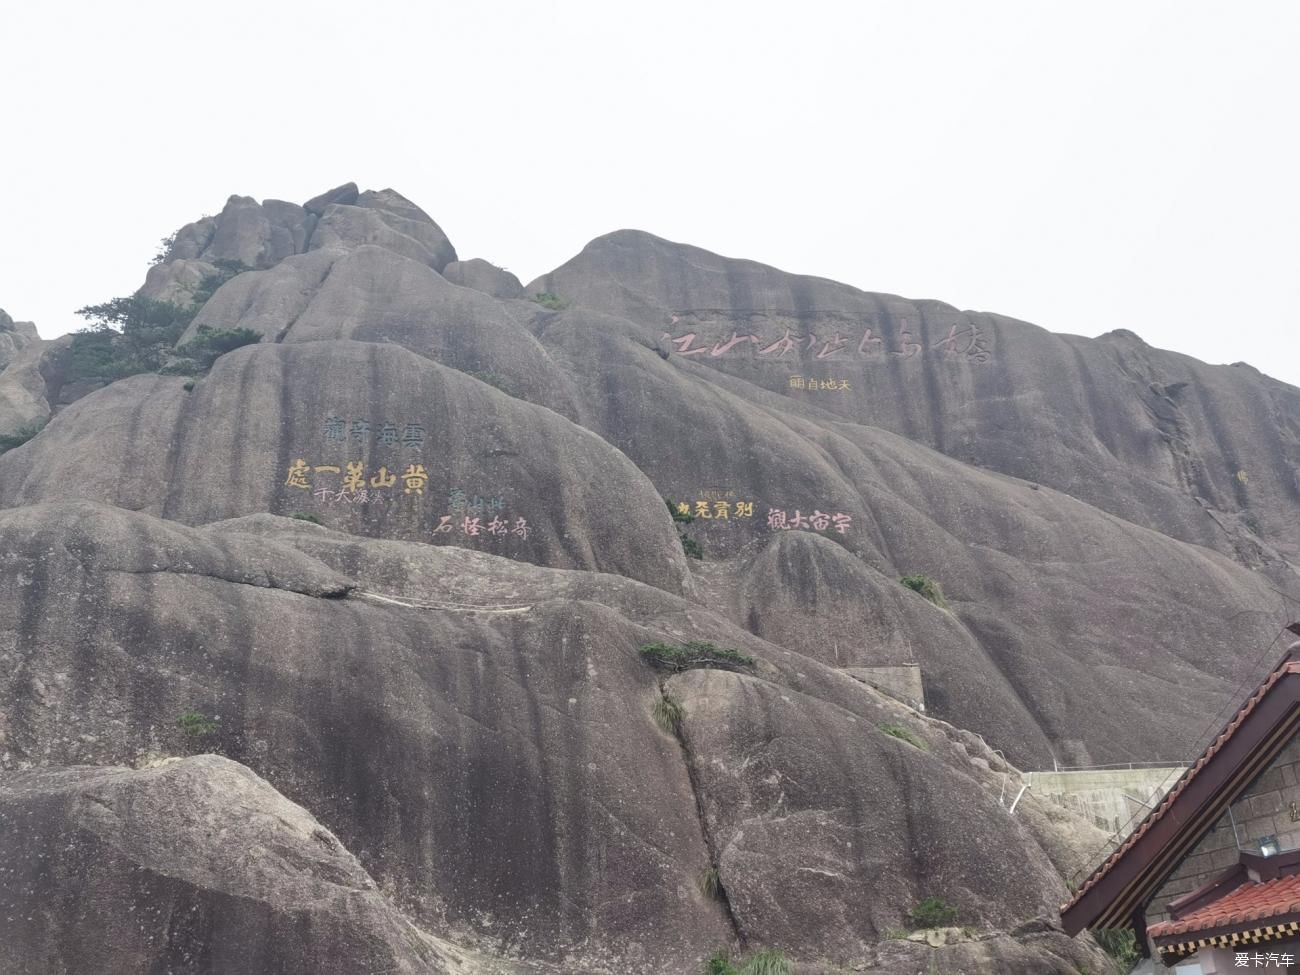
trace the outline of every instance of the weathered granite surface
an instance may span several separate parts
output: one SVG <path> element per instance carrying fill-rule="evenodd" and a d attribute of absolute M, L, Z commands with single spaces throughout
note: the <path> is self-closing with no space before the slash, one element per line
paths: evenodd
<path fill-rule="evenodd" d="M 35 439 L 0 456 L 0 815 L 0 869 L 22 880 L 12 898 L 57 900 L 57 910 L 0 912 L 15 971 L 76 972 L 99 942 L 109 971 L 685 972 L 725 945 L 781 948 L 806 972 L 1106 972 L 1109 963 L 1092 942 L 1067 940 L 1050 918 L 1101 836 L 1030 794 L 1008 815 L 1020 767 L 1175 758 L 1251 671 L 1300 594 L 1300 392 L 1246 366 L 1210 367 L 1117 332 L 1094 340 L 780 271 L 627 230 L 606 236 L 529 286 L 483 260 L 461 261 L 435 221 L 400 194 L 343 184 L 301 205 L 239 196 L 184 229 L 143 285 L 146 297 L 186 302 L 219 261 L 246 264 L 205 303 L 190 328 L 253 328 L 264 341 L 224 355 L 203 378 L 137 375 L 91 392 L 61 382 L 58 344 L 0 318 L 0 432 L 55 414 Z M 754 666 L 668 675 L 640 659 L 643 643 L 706 640 L 753 656 Z M 857 668 L 920 664 L 928 712 L 923 716 L 853 679 Z M 894 938 L 914 904 L 930 895 L 955 905 L 967 930 L 927 944 Z M 942 585 L 942 606 L 898 584 L 918 572 Z M 664 694 L 682 708 L 676 729 L 654 720 Z M 177 724 L 192 709 L 213 722 L 196 738 Z M 704 872 L 717 871 L 719 896 L 700 889 Z M 704 561 L 686 557 L 679 534 L 701 547 Z M 664 499 L 697 517 L 674 522 Z"/>

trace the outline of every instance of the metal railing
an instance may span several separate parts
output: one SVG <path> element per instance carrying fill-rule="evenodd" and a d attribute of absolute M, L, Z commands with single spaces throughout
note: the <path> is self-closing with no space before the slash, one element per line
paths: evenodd
<path fill-rule="evenodd" d="M 1184 761 L 1157 761 L 1120 763 L 1113 764 L 1070 766 L 1060 765 L 1054 761 L 1054 772 L 1086 771 L 1127 770 L 1163 768 L 1187 768 L 1191 763 Z"/>

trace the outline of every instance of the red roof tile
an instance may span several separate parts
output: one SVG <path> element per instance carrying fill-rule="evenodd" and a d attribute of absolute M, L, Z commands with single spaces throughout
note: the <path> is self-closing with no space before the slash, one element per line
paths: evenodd
<path fill-rule="evenodd" d="M 1180 795 L 1219 750 L 1220 751 L 1268 692 L 1281 678 L 1289 674 L 1300 674 L 1300 661 L 1286 660 L 1268 676 L 1200 757 L 1175 784 L 1160 803 L 1125 840 L 1093 873 L 1061 910 L 1065 911 L 1078 901 L 1109 872 L 1112 867 L 1132 848 L 1151 827 L 1165 815 Z"/>
<path fill-rule="evenodd" d="M 1179 920 L 1161 922 L 1148 927 L 1148 934 L 1155 938 L 1166 937 L 1271 918 L 1300 911 L 1300 873 L 1258 883 L 1248 881 L 1223 897 Z"/>

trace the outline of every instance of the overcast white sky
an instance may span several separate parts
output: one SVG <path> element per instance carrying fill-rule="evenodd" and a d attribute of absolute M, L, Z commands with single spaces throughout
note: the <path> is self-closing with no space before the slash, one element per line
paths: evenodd
<path fill-rule="evenodd" d="M 52 336 L 80 326 L 73 309 L 136 289 L 160 237 L 239 194 L 301 201 L 350 178 L 365 188 L 393 187 L 430 212 L 464 257 L 484 257 L 528 280 L 568 259 L 593 237 L 623 226 L 863 287 L 1021 317 L 1056 331 L 1095 335 L 1118 327 L 1211 362 L 1245 361 L 1300 386 L 1300 2 L 874 2 L 418 2 L 40 2 L 0 9 L 1 307 Z"/>

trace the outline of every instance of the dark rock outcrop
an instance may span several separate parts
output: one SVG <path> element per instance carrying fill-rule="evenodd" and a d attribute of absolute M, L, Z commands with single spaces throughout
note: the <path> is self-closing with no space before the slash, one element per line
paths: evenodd
<path fill-rule="evenodd" d="M 443 276 L 449 281 L 455 284 L 481 291 L 493 297 L 507 299 L 520 298 L 524 297 L 524 289 L 515 275 L 482 259 L 477 258 L 469 260 L 452 262 L 442 269 Z"/>
<path fill-rule="evenodd" d="M 354 205 L 357 201 L 359 194 L 359 190 L 355 182 L 347 182 L 315 197 L 303 204 L 303 208 L 308 212 L 319 217 L 324 213 L 326 207 L 332 204 L 347 205 Z"/>
<path fill-rule="evenodd" d="M 0 434 L 7 434 L 42 423 L 50 414 L 50 405 L 47 398 L 47 384 L 41 370 L 44 355 L 53 344 L 42 342 L 33 323 L 27 322 L 16 322 L 0 308 Z"/>

